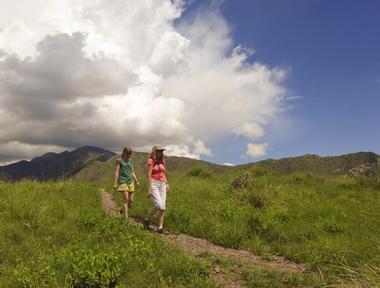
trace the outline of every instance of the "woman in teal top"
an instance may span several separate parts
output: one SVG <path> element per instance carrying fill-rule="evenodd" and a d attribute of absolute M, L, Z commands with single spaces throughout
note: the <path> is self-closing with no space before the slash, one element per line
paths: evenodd
<path fill-rule="evenodd" d="M 132 153 L 132 149 L 129 147 L 125 147 L 122 152 L 121 159 L 116 160 L 115 167 L 115 178 L 113 188 L 123 194 L 123 213 L 126 220 L 128 217 L 128 208 L 131 208 L 131 205 L 134 199 L 134 193 L 135 189 L 134 184 L 134 179 L 139 187 L 140 183 L 137 179 L 136 175 L 133 168 L 132 161 L 130 157 Z"/>

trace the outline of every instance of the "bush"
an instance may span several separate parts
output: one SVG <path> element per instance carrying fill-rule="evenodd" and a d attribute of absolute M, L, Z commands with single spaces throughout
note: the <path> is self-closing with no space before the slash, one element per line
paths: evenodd
<path fill-rule="evenodd" d="M 69 276 L 68 276 L 72 283 L 73 287 L 115 287 L 118 278 L 121 274 L 123 269 L 129 264 L 129 258 L 127 254 L 122 254 L 118 251 L 114 253 L 98 253 L 90 249 L 84 249 L 75 249 L 69 252 L 66 262 L 70 263 Z"/>
<path fill-rule="evenodd" d="M 235 189 L 242 189 L 247 188 L 253 183 L 253 179 L 251 175 L 249 174 L 245 174 L 237 176 L 233 179 L 230 185 Z"/>
<path fill-rule="evenodd" d="M 31 288 L 38 287 L 51 287 L 51 283 L 54 282 L 55 273 L 48 261 L 40 256 L 37 257 L 37 258 L 27 263 L 19 263 L 13 271 L 13 276 L 15 280 L 14 282 L 17 287 L 25 287 Z"/>
<path fill-rule="evenodd" d="M 192 167 L 186 174 L 186 175 L 192 177 L 207 178 L 211 178 L 211 174 L 205 169 L 201 167 Z"/>

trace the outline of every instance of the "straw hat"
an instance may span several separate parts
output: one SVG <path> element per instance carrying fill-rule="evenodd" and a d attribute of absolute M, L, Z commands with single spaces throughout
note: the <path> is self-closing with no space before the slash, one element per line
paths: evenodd
<path fill-rule="evenodd" d="M 157 144 L 153 146 L 152 151 L 161 151 L 159 150 L 163 151 L 161 150 L 166 150 L 161 144 Z"/>

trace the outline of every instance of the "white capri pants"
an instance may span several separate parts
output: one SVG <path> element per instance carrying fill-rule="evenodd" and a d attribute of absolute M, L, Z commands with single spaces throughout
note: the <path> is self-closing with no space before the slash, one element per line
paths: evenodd
<path fill-rule="evenodd" d="M 151 198 L 153 202 L 155 207 L 159 208 L 161 210 L 165 210 L 166 204 L 166 188 L 167 190 L 166 183 L 162 181 L 153 180 L 152 178 L 151 183 Z"/>

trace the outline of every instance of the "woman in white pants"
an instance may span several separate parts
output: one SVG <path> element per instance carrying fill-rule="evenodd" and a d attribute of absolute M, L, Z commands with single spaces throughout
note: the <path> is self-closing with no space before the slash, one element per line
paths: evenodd
<path fill-rule="evenodd" d="M 149 218 L 153 216 L 155 213 L 159 212 L 159 220 L 158 227 L 156 232 L 164 234 L 168 234 L 167 230 L 163 226 L 164 222 L 164 218 L 166 206 L 166 194 L 169 189 L 169 184 L 166 178 L 165 174 L 166 170 L 165 163 L 163 159 L 163 151 L 165 150 L 160 144 L 156 144 L 158 145 L 153 146 L 152 151 L 147 162 L 148 173 L 149 187 L 148 197 L 152 199 L 154 206 L 150 211 L 143 221 L 145 230 L 149 228 Z"/>

